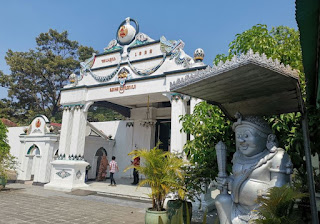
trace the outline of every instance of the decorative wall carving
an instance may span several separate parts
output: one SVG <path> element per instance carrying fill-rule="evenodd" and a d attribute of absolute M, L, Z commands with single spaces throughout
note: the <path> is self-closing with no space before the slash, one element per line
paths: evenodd
<path fill-rule="evenodd" d="M 63 105 L 63 110 L 68 110 L 77 109 L 81 109 L 86 105 L 82 104 L 74 104 L 70 105 Z"/>
<path fill-rule="evenodd" d="M 133 127 L 134 126 L 134 122 L 126 122 L 126 127 Z"/>
<path fill-rule="evenodd" d="M 78 170 L 76 174 L 76 176 L 79 180 L 81 178 L 82 174 L 80 170 Z"/>
<path fill-rule="evenodd" d="M 64 154 L 62 155 L 61 153 L 60 155 L 56 157 L 56 160 L 73 160 L 84 161 L 84 156 L 82 155 L 72 155 L 74 154 L 68 155 Z"/>
<path fill-rule="evenodd" d="M 71 174 L 66 171 L 64 169 L 56 173 L 57 175 L 63 179 L 71 175 Z"/>

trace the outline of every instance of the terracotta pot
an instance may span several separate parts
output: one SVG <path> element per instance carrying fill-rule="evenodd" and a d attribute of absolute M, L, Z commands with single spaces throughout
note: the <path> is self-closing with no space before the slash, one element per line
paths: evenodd
<path fill-rule="evenodd" d="M 145 219 L 145 224 L 161 224 L 161 222 L 159 222 L 159 219 L 161 219 L 163 224 L 168 224 L 168 220 L 167 211 L 155 211 L 148 209 L 146 210 Z"/>
<path fill-rule="evenodd" d="M 169 223 L 173 224 L 178 223 L 188 224 L 191 223 L 192 213 L 192 203 L 190 202 L 179 200 L 169 200 L 167 204 L 167 211 L 168 215 Z"/>

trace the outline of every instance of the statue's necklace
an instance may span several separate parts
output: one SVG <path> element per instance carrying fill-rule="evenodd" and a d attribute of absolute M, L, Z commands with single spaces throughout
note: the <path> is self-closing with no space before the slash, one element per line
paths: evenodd
<path fill-rule="evenodd" d="M 265 150 L 258 154 L 250 157 L 245 156 L 241 153 L 239 152 L 235 152 L 237 153 L 234 161 L 232 162 L 234 163 L 247 164 L 251 164 L 256 163 L 261 160 L 260 159 L 265 157 L 269 152 L 266 148 Z"/>

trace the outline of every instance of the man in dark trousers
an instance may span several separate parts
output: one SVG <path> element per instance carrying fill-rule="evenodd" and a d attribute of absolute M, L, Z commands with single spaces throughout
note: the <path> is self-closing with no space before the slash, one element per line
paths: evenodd
<path fill-rule="evenodd" d="M 134 179 L 133 183 L 130 184 L 134 185 L 137 185 L 139 182 L 139 173 L 137 169 L 135 168 L 134 167 L 133 174 Z M 132 165 L 134 165 L 136 167 L 140 166 L 140 157 L 136 157 L 132 163 Z"/>

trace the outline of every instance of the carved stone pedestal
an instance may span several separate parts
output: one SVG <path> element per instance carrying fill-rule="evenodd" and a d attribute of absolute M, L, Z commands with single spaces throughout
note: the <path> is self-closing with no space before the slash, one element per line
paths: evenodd
<path fill-rule="evenodd" d="M 52 166 L 50 182 L 44 186 L 45 189 L 56 190 L 68 192 L 70 192 L 76 189 L 89 187 L 88 186 L 85 182 L 85 176 L 86 166 L 90 164 L 84 161 L 70 160 L 56 160 L 52 162 L 51 161 Z"/>
<path fill-rule="evenodd" d="M 209 187 L 204 194 L 201 194 L 200 199 L 201 197 L 201 202 L 200 201 L 196 200 L 197 201 L 193 202 L 193 209 L 195 210 L 199 210 L 199 207 L 201 211 L 205 212 L 205 211 L 209 212 L 215 209 L 214 199 L 212 198 L 211 194 L 211 190 Z M 200 204 L 200 202 L 201 203 L 201 207 Z"/>

